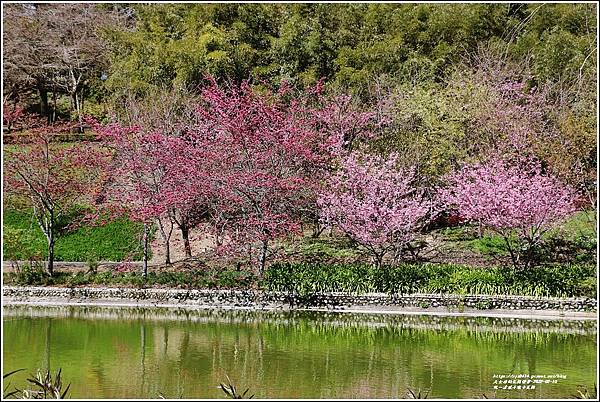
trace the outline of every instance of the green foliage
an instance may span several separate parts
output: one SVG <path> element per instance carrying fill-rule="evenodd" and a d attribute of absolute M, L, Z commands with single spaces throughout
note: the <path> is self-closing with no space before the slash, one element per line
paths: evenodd
<path fill-rule="evenodd" d="M 495 235 L 486 235 L 479 238 L 469 241 L 471 248 L 483 254 L 491 256 L 504 256 L 508 255 L 508 251 L 505 240 L 501 236 Z"/>
<path fill-rule="evenodd" d="M 34 262 L 36 263 L 28 264 L 18 268 L 15 274 L 13 274 L 15 283 L 21 285 L 48 284 L 51 280 L 49 276 L 46 272 L 44 268 L 44 264 L 39 262 Z"/>
<path fill-rule="evenodd" d="M 356 258 L 360 253 L 350 239 L 345 238 L 327 237 L 323 236 L 316 238 L 305 236 L 300 241 L 299 250 L 302 261 L 338 261 L 348 259 Z"/>
<path fill-rule="evenodd" d="M 34 227 L 23 229 L 25 228 L 17 228 L 6 222 L 8 213 L 4 215 L 5 223 L 3 229 L 3 252 L 7 259 L 18 259 L 28 261 L 40 260 L 44 258 L 44 252 L 46 245 L 45 239 L 41 236 L 41 232 L 36 234 Z"/>
<path fill-rule="evenodd" d="M 577 399 L 597 399 L 598 394 L 597 390 L 597 386 L 598 385 L 594 384 L 593 391 L 591 391 L 585 386 L 579 386 L 575 395 L 572 395 Z"/>
<path fill-rule="evenodd" d="M 597 239 L 595 233 L 595 211 L 580 211 L 567 219 L 557 228 L 544 234 L 534 256 L 538 263 L 562 263 L 585 264 L 595 264 L 596 260 Z M 508 256 L 509 252 L 505 240 L 500 236 L 490 232 L 481 237 L 473 237 L 477 229 L 469 227 L 444 228 L 440 232 L 447 241 L 462 242 L 469 248 L 483 255 L 491 258 Z M 515 245 L 517 241 L 515 236 L 509 239 Z"/>
<path fill-rule="evenodd" d="M 143 91 L 152 85 L 168 85 L 175 83 L 197 84 L 207 72 L 221 78 L 266 80 L 276 84 L 283 79 L 309 85 L 323 76 L 340 88 L 363 95 L 371 80 L 383 74 L 392 75 L 400 82 L 443 81 L 464 56 L 476 52 L 479 47 L 491 41 L 499 42 L 509 49 L 508 54 L 519 63 L 533 52 L 536 71 L 541 78 L 555 80 L 573 76 L 593 46 L 595 32 L 594 9 L 588 5 L 523 5 L 517 10 L 510 4 L 374 4 L 207 4 L 134 5 L 137 24 L 135 29 L 110 32 L 113 56 L 108 86 L 113 91 L 129 88 Z M 587 60 L 586 70 L 595 64 L 594 60 Z"/>
<path fill-rule="evenodd" d="M 75 229 L 67 229 L 67 225 L 80 213 L 76 211 L 58 226 L 62 228 L 56 241 L 55 250 L 55 261 L 74 261 L 87 262 L 93 260 L 121 261 L 126 259 L 139 260 L 143 259 L 143 251 L 139 240 L 143 229 L 141 225 L 125 219 L 118 219 L 111 221 L 104 225 L 79 227 Z M 12 260 L 29 260 L 34 257 L 38 259 L 45 259 L 47 254 L 45 237 L 30 213 L 4 209 L 3 217 L 4 241 L 5 258 Z"/>
<path fill-rule="evenodd" d="M 539 267 L 528 271 L 516 272 L 510 268 L 495 267 L 491 268 L 476 268 L 467 266 L 450 264 L 427 264 L 405 264 L 376 268 L 370 265 L 349 264 L 345 265 L 297 264 L 274 264 L 266 273 L 262 283 L 263 287 L 269 290 L 290 292 L 304 296 L 322 292 L 344 292 L 357 293 L 380 292 L 392 294 L 425 293 L 478 294 L 500 295 L 563 296 L 584 296 L 595 297 L 595 287 L 591 286 L 597 276 L 593 265 L 563 265 Z"/>
<path fill-rule="evenodd" d="M 586 211 L 579 211 L 570 217 L 563 223 L 559 229 L 567 238 L 576 238 L 587 239 L 596 237 L 596 230 L 597 212 L 594 210 L 590 210 Z"/>
<path fill-rule="evenodd" d="M 261 280 L 251 273 L 230 268 L 180 271 L 150 271 L 146 280 L 139 271 L 119 272 L 83 272 L 73 273 L 59 272 L 51 278 L 46 275 L 42 266 L 30 268 L 26 267 L 15 273 L 4 273 L 5 283 L 27 285 L 48 285 L 87 286 L 91 285 L 147 287 L 168 287 L 192 289 L 249 289 L 258 286 L 266 290 L 291 292 L 300 296 L 307 296 L 324 292 L 346 292 L 355 294 L 377 292 L 392 294 L 427 293 L 450 294 L 465 294 L 552 296 L 565 297 L 577 296 L 596 297 L 596 274 L 594 265 L 560 265 L 539 267 L 528 271 L 517 272 L 508 267 L 476 268 L 462 265 L 446 264 L 406 264 L 376 268 L 365 264 L 273 264 Z"/>
<path fill-rule="evenodd" d="M 150 271 L 145 280 L 140 270 L 124 272 L 109 271 L 97 272 L 92 271 L 72 273 L 64 272 L 58 272 L 51 278 L 46 275 L 42 267 L 29 271 L 26 267 L 17 273 L 4 273 L 5 283 L 11 283 L 23 285 L 62 285 L 75 287 L 80 286 L 98 285 L 113 286 L 131 286 L 139 288 L 150 287 L 163 287 L 209 289 L 244 289 L 252 287 L 258 279 L 251 273 L 229 269 L 216 269 L 181 271 Z"/>

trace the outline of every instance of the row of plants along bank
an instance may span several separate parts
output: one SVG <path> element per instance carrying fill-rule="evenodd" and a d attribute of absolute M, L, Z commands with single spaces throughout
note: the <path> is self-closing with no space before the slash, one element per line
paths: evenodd
<path fill-rule="evenodd" d="M 193 269 L 181 271 L 151 271 L 145 278 L 138 270 L 97 272 L 93 271 L 72 273 L 66 272 L 57 272 L 52 277 L 45 273 L 43 266 L 25 266 L 14 272 L 4 274 L 4 284 L 25 285 L 84 286 L 163 287 L 199 289 L 257 289 L 288 292 L 301 295 L 307 295 L 328 292 L 404 294 L 419 293 L 450 294 L 514 295 L 542 297 L 597 297 L 596 267 L 590 264 L 573 264 L 545 265 L 526 270 L 516 270 L 511 267 L 490 267 L 482 268 L 456 264 L 404 263 L 392 266 L 376 266 L 368 264 L 277 263 L 269 267 L 262 278 L 252 272 L 226 268 Z"/>

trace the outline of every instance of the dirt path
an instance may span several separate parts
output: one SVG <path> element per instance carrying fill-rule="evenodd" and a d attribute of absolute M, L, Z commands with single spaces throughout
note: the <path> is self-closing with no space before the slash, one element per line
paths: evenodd
<path fill-rule="evenodd" d="M 212 237 L 206 234 L 204 230 L 200 229 L 192 229 L 190 232 L 190 244 L 193 256 L 209 251 L 214 247 L 215 243 Z M 186 258 L 183 239 L 180 230 L 174 229 L 171 237 L 170 246 L 170 256 L 172 262 L 176 262 Z M 163 264 L 165 261 L 166 252 L 165 251 L 164 242 L 158 230 L 155 237 L 151 244 L 152 252 L 152 257 L 149 263 L 156 264 Z"/>

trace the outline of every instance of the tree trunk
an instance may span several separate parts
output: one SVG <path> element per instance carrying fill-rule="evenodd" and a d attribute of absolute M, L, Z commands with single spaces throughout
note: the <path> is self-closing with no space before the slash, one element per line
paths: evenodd
<path fill-rule="evenodd" d="M 323 232 L 326 228 L 327 227 L 322 225 L 318 222 L 316 222 L 313 227 L 313 229 L 311 237 L 314 238 L 319 238 L 319 237 Z"/>
<path fill-rule="evenodd" d="M 259 271 L 261 277 L 264 273 L 266 264 L 266 259 L 268 247 L 268 240 L 264 240 L 262 243 L 261 252 L 259 259 Z"/>
<path fill-rule="evenodd" d="M 383 258 L 384 254 L 382 253 L 373 253 L 373 263 L 374 267 L 378 269 L 379 268 L 382 266 Z"/>
<path fill-rule="evenodd" d="M 182 237 L 184 242 L 184 246 L 186 258 L 191 258 L 192 256 L 191 247 L 189 237 L 189 228 L 186 226 L 182 226 L 181 229 Z"/>
<path fill-rule="evenodd" d="M 167 241 L 165 244 L 165 255 L 166 253 L 165 259 L 165 263 L 166 265 L 170 265 L 171 264 L 170 253 L 170 241 Z"/>
<path fill-rule="evenodd" d="M 162 237 L 165 244 L 165 264 L 171 264 L 170 253 L 170 238 L 172 233 L 173 227 L 172 221 L 171 224 L 171 228 L 168 233 L 167 231 L 166 231 L 162 222 L 160 218 L 156 218 L 161 234 Z"/>
<path fill-rule="evenodd" d="M 144 223 L 143 244 L 143 276 L 145 280 L 147 278 L 148 270 L 148 245 L 149 227 L 147 223 Z"/>
<path fill-rule="evenodd" d="M 53 231 L 51 227 L 48 234 L 47 235 L 48 251 L 47 266 L 46 270 L 47 270 L 48 275 L 53 276 L 54 260 L 54 245 L 55 241 Z"/>
<path fill-rule="evenodd" d="M 51 119 L 51 123 L 55 122 L 56 121 L 57 105 L 57 97 L 56 92 L 54 89 L 52 93 L 53 101 L 53 105 Z"/>
<path fill-rule="evenodd" d="M 79 133 L 83 133 L 83 125 L 82 106 L 83 102 L 82 95 L 75 92 L 74 96 L 75 106 L 79 127 Z"/>
<path fill-rule="evenodd" d="M 40 113 L 42 116 L 46 116 L 48 120 L 49 123 L 51 118 L 51 117 L 49 113 L 48 102 L 48 93 L 46 89 L 42 87 L 38 87 L 38 91 L 40 99 Z"/>
<path fill-rule="evenodd" d="M 519 270 L 520 266 L 520 256 L 519 251 L 515 251 L 507 235 L 502 235 L 502 239 L 503 238 L 509 252 L 513 266 L 515 270 Z"/>

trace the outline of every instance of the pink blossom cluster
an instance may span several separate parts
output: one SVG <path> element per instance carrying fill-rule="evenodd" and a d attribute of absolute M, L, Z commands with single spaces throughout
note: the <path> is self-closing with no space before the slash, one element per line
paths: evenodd
<path fill-rule="evenodd" d="M 494 159 L 481 163 L 465 166 L 448 177 L 448 188 L 441 192 L 441 197 L 449 207 L 456 208 L 461 217 L 501 232 L 517 230 L 519 235 L 534 242 L 538 240 L 540 235 L 559 221 L 575 211 L 576 192 L 570 187 L 554 177 L 543 172 L 540 163 L 530 158 L 523 158 L 516 161 L 508 161 L 501 159 Z"/>
<path fill-rule="evenodd" d="M 18 105 L 9 106 L 5 101 L 2 106 L 3 114 L 3 124 L 9 128 L 17 122 L 24 116 L 24 112 L 22 108 Z"/>
<path fill-rule="evenodd" d="M 415 176 L 414 171 L 399 170 L 396 168 L 398 155 L 393 154 L 387 159 L 370 155 L 358 155 L 353 153 L 342 160 L 340 170 L 327 179 L 327 183 L 318 200 L 322 218 L 326 224 L 334 225 L 360 244 L 370 250 L 379 264 L 385 254 L 391 251 L 397 251 L 415 238 L 419 231 L 432 215 L 434 204 L 425 197 L 424 191 L 414 184 Z"/>

